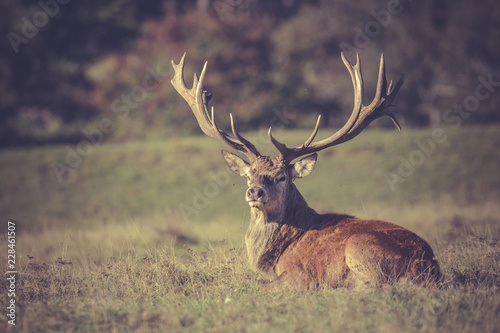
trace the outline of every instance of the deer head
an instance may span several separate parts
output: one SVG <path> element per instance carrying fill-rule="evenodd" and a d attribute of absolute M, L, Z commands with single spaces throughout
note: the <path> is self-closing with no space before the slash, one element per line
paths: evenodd
<path fill-rule="evenodd" d="M 246 192 L 245 198 L 250 207 L 258 209 L 267 215 L 270 220 L 275 221 L 281 221 L 287 207 L 287 200 L 290 187 L 295 179 L 305 177 L 311 173 L 316 162 L 317 154 L 314 153 L 293 164 L 286 163 L 279 158 L 258 157 L 251 164 L 238 156 L 227 151 L 223 150 L 222 153 L 227 164 L 232 171 L 239 176 L 246 177 L 248 188 Z"/>
<path fill-rule="evenodd" d="M 187 89 L 183 76 L 185 57 L 185 53 L 178 64 L 172 63 L 175 73 L 172 83 L 174 87 L 190 106 L 203 132 L 208 136 L 223 142 L 235 150 L 245 155 L 247 160 L 227 151 L 222 151 L 225 160 L 230 169 L 237 175 L 248 178 L 248 187 L 245 197 L 250 207 L 260 210 L 276 222 L 284 216 L 290 189 L 294 189 L 293 181 L 298 178 L 303 178 L 311 173 L 315 165 L 318 151 L 334 146 L 352 139 L 356 136 L 374 120 L 383 116 L 389 116 L 399 130 L 399 124 L 389 108 L 404 81 L 403 75 L 393 88 L 392 81 L 387 85 L 385 74 L 385 65 L 383 55 L 381 56 L 377 86 L 375 96 L 369 105 L 363 105 L 363 82 L 359 54 L 356 64 L 352 65 L 342 53 L 342 59 L 351 76 L 354 88 L 354 108 L 348 121 L 342 128 L 328 138 L 318 141 L 314 141 L 319 128 L 321 116 L 318 117 L 314 130 L 307 140 L 301 145 L 291 148 L 275 139 L 270 128 L 267 135 L 279 152 L 278 156 L 273 158 L 261 155 L 253 144 L 241 136 L 236 129 L 232 115 L 230 115 L 232 131 L 232 136 L 221 130 L 215 122 L 214 107 L 208 112 L 208 102 L 211 96 L 203 88 L 203 83 L 206 71 L 206 62 L 199 78 L 195 73 L 192 88 Z M 304 155 L 308 156 L 292 164 L 295 159 Z"/>

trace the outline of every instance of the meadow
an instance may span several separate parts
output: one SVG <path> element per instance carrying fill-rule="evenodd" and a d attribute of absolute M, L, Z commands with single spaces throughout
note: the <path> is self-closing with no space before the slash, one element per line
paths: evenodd
<path fill-rule="evenodd" d="M 316 169 L 309 177 L 295 182 L 310 206 L 321 212 L 333 211 L 394 222 L 412 230 L 430 243 L 441 266 L 443 281 L 439 286 L 428 288 L 396 284 L 377 289 L 355 290 L 324 288 L 291 292 L 263 292 L 259 290 L 268 278 L 248 267 L 243 240 L 249 218 L 249 209 L 244 201 L 245 181 L 230 172 L 219 153 L 222 144 L 202 136 L 144 140 L 137 142 L 71 146 L 61 145 L 1 150 L 0 155 L 0 270 L 7 273 L 8 221 L 15 223 L 16 317 L 15 326 L 8 324 L 9 281 L 5 278 L 0 281 L 1 299 L 0 330 L 4 332 L 381 332 L 499 332 L 500 326 L 500 126 L 462 127 L 457 129 L 445 128 L 438 135 L 430 129 L 368 130 L 352 141 L 320 153 Z M 306 131 L 276 132 L 276 137 L 290 144 L 298 144 L 310 134 Z M 247 134 L 266 153 L 275 154 L 263 131 Z M 318 135 L 328 135 L 325 128 Z"/>

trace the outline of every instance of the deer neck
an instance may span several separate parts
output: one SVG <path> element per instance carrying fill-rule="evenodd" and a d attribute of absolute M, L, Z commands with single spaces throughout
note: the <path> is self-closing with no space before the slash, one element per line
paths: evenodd
<path fill-rule="evenodd" d="M 281 206 L 276 209 L 272 214 L 263 211 L 256 208 L 251 208 L 251 221 L 245 237 L 246 245 L 251 265 L 257 269 L 268 273 L 272 273 L 279 257 L 287 247 L 301 236 L 310 228 L 316 212 L 308 206 L 306 202 L 294 184 L 290 184 L 286 197 Z"/>

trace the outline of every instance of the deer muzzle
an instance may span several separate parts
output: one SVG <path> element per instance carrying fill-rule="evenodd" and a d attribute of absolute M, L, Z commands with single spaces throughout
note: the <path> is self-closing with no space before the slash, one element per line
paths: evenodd
<path fill-rule="evenodd" d="M 246 200 L 251 207 L 257 207 L 261 206 L 265 204 L 267 200 L 267 194 L 265 190 L 261 187 L 257 186 L 254 186 L 247 189 L 246 194 Z"/>

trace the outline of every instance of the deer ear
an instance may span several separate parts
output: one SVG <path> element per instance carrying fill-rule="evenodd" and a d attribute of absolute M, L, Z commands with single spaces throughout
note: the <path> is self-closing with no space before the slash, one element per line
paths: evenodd
<path fill-rule="evenodd" d="M 314 153 L 310 155 L 306 157 L 305 157 L 291 166 L 291 173 L 293 178 L 303 178 L 309 175 L 313 170 L 316 163 L 317 157 L 317 153 Z"/>
<path fill-rule="evenodd" d="M 226 163 L 232 171 L 234 173 L 237 175 L 246 177 L 250 166 L 250 164 L 238 156 L 225 150 L 221 150 L 221 152 L 226 162 Z"/>

